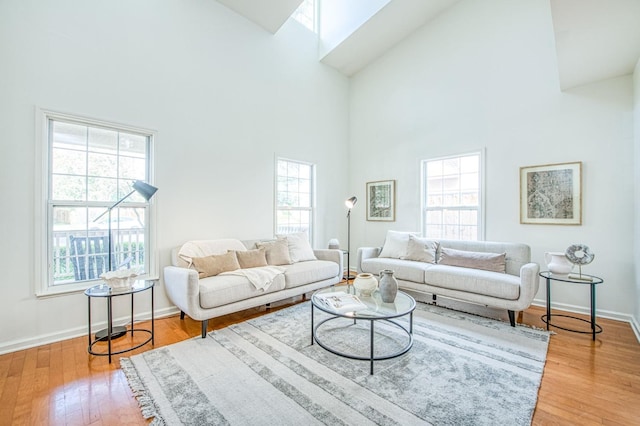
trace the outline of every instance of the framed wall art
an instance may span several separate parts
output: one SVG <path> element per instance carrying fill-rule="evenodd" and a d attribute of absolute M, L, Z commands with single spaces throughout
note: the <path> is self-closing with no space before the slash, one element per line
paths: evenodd
<path fill-rule="evenodd" d="M 366 185 L 367 203 L 367 221 L 395 221 L 395 180 L 387 180 L 385 181 L 368 182 Z"/>
<path fill-rule="evenodd" d="M 581 225 L 582 218 L 581 209 L 582 200 L 581 195 L 581 176 L 582 162 L 577 162 L 567 163 L 520 167 L 520 223 L 529 224 Z"/>

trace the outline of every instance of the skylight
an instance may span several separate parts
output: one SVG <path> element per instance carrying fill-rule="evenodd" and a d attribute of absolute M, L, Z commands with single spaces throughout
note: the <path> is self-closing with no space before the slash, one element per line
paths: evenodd
<path fill-rule="evenodd" d="M 316 29 L 316 0 L 304 0 L 296 10 L 291 16 L 293 18 L 313 32 L 317 32 Z"/>

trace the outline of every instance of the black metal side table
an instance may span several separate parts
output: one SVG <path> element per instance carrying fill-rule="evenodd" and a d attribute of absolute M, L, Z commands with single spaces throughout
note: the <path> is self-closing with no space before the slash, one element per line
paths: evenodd
<path fill-rule="evenodd" d="M 85 294 L 88 298 L 88 353 L 97 356 L 108 356 L 111 364 L 112 355 L 124 353 L 138 348 L 150 342 L 154 345 L 154 280 L 137 280 L 130 288 L 122 289 L 112 289 L 105 284 L 97 285 L 86 290 Z M 151 290 L 151 329 L 134 328 L 134 294 Z M 131 327 L 127 331 L 127 327 L 113 327 L 112 301 L 113 297 L 130 295 L 131 307 Z M 107 302 L 107 329 L 97 332 L 94 339 L 92 336 L 91 298 L 104 298 Z M 141 343 L 115 352 L 112 351 L 112 340 L 125 334 L 130 332 L 132 337 L 136 332 L 148 334 L 150 336 Z M 108 352 L 95 352 L 93 348 L 95 344 L 107 340 Z"/>
<path fill-rule="evenodd" d="M 539 273 L 540 276 L 546 279 L 546 303 L 547 307 L 546 314 L 541 317 L 541 320 L 547 324 L 546 328 L 548 331 L 550 326 L 572 332 L 587 334 L 592 334 L 592 340 L 595 341 L 595 335 L 603 331 L 602 327 L 596 323 L 596 285 L 604 283 L 603 279 L 592 275 L 582 274 L 585 280 L 575 278 L 571 278 L 567 275 L 562 275 L 554 274 L 549 271 L 544 271 Z M 591 331 L 586 331 L 566 328 L 556 325 L 551 322 L 552 317 L 551 310 L 551 281 L 565 282 L 575 284 L 590 285 L 590 320 L 586 320 L 575 316 L 557 314 L 553 316 L 564 317 L 590 323 Z"/>

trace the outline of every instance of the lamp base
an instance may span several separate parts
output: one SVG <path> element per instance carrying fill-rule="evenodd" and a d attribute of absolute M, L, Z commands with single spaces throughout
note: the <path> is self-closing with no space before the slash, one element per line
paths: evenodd
<path fill-rule="evenodd" d="M 119 338 L 123 336 L 127 333 L 127 328 L 123 326 L 112 326 L 111 340 Z M 108 341 L 108 329 L 104 329 L 95 333 L 95 341 Z"/>

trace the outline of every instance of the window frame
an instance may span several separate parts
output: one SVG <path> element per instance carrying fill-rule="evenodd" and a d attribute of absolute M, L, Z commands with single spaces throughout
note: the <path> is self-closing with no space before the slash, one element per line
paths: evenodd
<path fill-rule="evenodd" d="M 316 166 L 314 163 L 282 157 L 276 156 L 274 164 L 274 217 L 273 219 L 274 235 L 278 235 L 278 210 L 301 211 L 310 211 L 310 219 L 308 236 L 309 242 L 313 247 L 315 229 L 316 207 L 316 201 L 315 197 L 316 193 Z M 281 209 L 278 205 L 278 164 L 281 160 L 289 163 L 293 163 L 310 166 L 310 208 L 304 207 L 287 208 Z"/>
<path fill-rule="evenodd" d="M 146 182 L 153 185 L 154 179 L 154 147 L 157 140 L 157 132 L 149 129 L 108 121 L 36 107 L 36 132 L 35 169 L 36 173 L 35 184 L 35 225 L 34 229 L 35 283 L 33 290 L 37 297 L 53 296 L 83 291 L 99 282 L 99 279 L 72 282 L 68 283 L 54 284 L 52 273 L 49 265 L 53 262 L 53 200 L 49 198 L 49 187 L 52 175 L 50 154 L 51 150 L 49 134 L 50 130 L 49 121 L 68 122 L 90 127 L 103 128 L 141 135 L 148 137 L 147 177 Z M 159 275 L 158 256 L 156 244 L 156 209 L 153 199 L 146 203 L 148 221 L 145 225 L 145 252 L 148 272 L 139 278 L 145 279 L 156 279 Z M 133 202 L 130 207 L 140 207 L 140 203 Z"/>
<path fill-rule="evenodd" d="M 427 230 L 426 219 L 427 211 L 436 209 L 429 209 L 426 204 L 427 202 L 427 163 L 434 161 L 438 161 L 456 158 L 467 157 L 473 155 L 478 155 L 479 167 L 479 179 L 478 202 L 477 210 L 478 214 L 477 237 L 477 241 L 485 241 L 485 235 L 485 149 L 479 149 L 461 153 L 425 159 L 421 160 L 420 164 L 421 176 L 421 200 L 420 204 L 421 214 L 421 232 L 423 236 L 427 237 Z M 452 208 L 459 211 L 466 210 L 473 210 L 468 207 Z"/>

